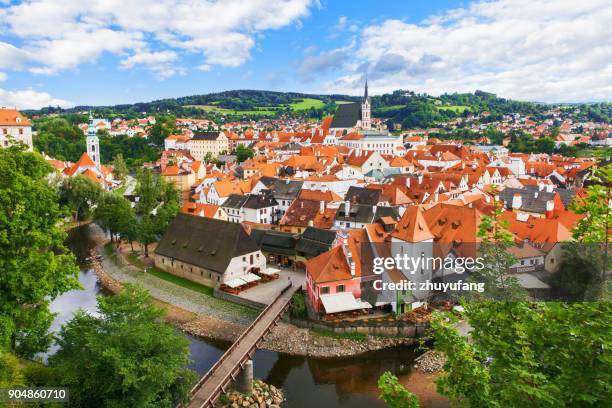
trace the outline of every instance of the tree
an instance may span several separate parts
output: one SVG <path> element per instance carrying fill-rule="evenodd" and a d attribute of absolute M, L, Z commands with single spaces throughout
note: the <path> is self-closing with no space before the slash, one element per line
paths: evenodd
<path fill-rule="evenodd" d="M 65 178 L 60 188 L 60 195 L 63 201 L 72 211 L 74 221 L 81 220 L 89 218 L 91 209 L 95 204 L 102 191 L 101 186 L 85 175 L 80 174 L 73 177 Z"/>
<path fill-rule="evenodd" d="M 155 306 L 148 292 L 137 286 L 126 284 L 120 294 L 110 297 L 98 296 L 99 318 L 79 310 L 73 318 L 61 328 L 57 340 L 59 351 L 49 359 L 49 364 L 58 378 L 59 385 L 70 387 L 71 407 L 169 407 L 188 400 L 190 388 L 195 379 L 195 374 L 185 366 L 189 363 L 188 340 L 168 324 L 162 321 L 163 311 Z"/>
<path fill-rule="evenodd" d="M 134 219 L 130 202 L 123 197 L 113 193 L 107 192 L 102 195 L 94 212 L 94 219 L 100 227 L 109 232 L 112 243 L 115 236 L 127 230 Z"/>
<path fill-rule="evenodd" d="M 62 219 L 68 214 L 59 206 L 57 193 L 50 187 L 46 178 L 53 170 L 38 153 L 25 152 L 21 146 L 0 150 L 0 346 L 27 357 L 46 350 L 52 340 L 48 331 L 53 319 L 48 307 L 51 301 L 68 290 L 79 288 L 78 273 L 74 257 L 64 245 L 66 234 L 60 226 Z"/>
<path fill-rule="evenodd" d="M 155 222 L 155 216 L 148 214 L 142 217 L 138 223 L 137 232 L 138 239 L 140 243 L 144 246 L 144 256 L 148 258 L 148 245 L 156 241 L 157 235 L 157 228 Z"/>
<path fill-rule="evenodd" d="M 612 376 L 610 369 L 612 340 L 609 334 L 609 322 L 612 304 L 608 302 L 563 303 L 551 302 L 534 303 L 522 302 L 500 302 L 489 301 L 464 303 L 465 315 L 472 329 L 468 338 L 459 334 L 455 326 L 456 318 L 448 314 L 436 314 L 431 327 L 435 348 L 447 356 L 444 373 L 437 381 L 438 391 L 447 396 L 459 406 L 479 408 L 484 407 L 592 407 L 605 406 L 610 399 Z"/>
<path fill-rule="evenodd" d="M 115 156 L 112 164 L 113 168 L 113 174 L 116 179 L 124 182 L 127 176 L 128 172 L 128 168 L 126 164 L 122 154 L 120 153 Z"/>
<path fill-rule="evenodd" d="M 521 287 L 517 278 L 511 275 L 510 270 L 511 266 L 515 264 L 518 260 L 507 250 L 514 245 L 512 235 L 507 229 L 509 223 L 499 219 L 503 211 L 497 201 L 492 216 L 483 216 L 477 234 L 481 241 L 479 248 L 479 254 L 484 265 L 482 269 L 476 271 L 470 276 L 471 280 L 484 284 L 484 292 L 470 295 L 481 299 L 504 300 L 518 301 L 526 299 L 527 295 L 526 291 Z"/>
<path fill-rule="evenodd" d="M 179 210 L 179 194 L 174 185 L 168 183 L 158 175 L 149 170 L 141 170 L 137 176 L 136 193 L 139 199 L 136 209 L 139 219 L 137 233 L 139 241 L 144 245 L 145 251 L 145 256 L 148 256 L 148 245 L 156 240 L 158 234 L 163 234 L 171 220 L 175 217 Z"/>
<path fill-rule="evenodd" d="M 595 171 L 592 179 L 596 184 L 591 185 L 584 196 L 574 200 L 570 206 L 573 211 L 584 216 L 572 231 L 574 241 L 563 245 L 564 250 L 562 267 L 553 278 L 553 283 L 571 300 L 579 301 L 600 299 L 605 290 L 606 272 L 609 267 L 609 259 L 608 255 L 610 239 L 610 207 L 612 203 L 612 164 Z"/>
<path fill-rule="evenodd" d="M 391 373 L 387 371 L 378 379 L 378 387 L 381 393 L 382 394 L 378 397 L 383 400 L 388 407 L 393 408 L 418 408 L 419 404 L 416 395 L 406 390 L 404 386 L 399 383 L 398 378 Z"/>
<path fill-rule="evenodd" d="M 239 144 L 236 149 L 235 154 L 236 152 L 236 159 L 238 163 L 241 163 L 246 160 L 250 158 L 254 157 L 254 150 L 241 144 Z"/>

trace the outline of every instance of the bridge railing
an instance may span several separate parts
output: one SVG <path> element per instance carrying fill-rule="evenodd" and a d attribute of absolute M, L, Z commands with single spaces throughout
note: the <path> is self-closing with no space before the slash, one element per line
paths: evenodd
<path fill-rule="evenodd" d="M 194 386 L 191 390 L 191 395 L 195 394 L 202 385 L 214 372 L 231 353 L 246 335 L 252 331 L 252 330 L 266 313 L 287 290 L 292 286 L 292 282 L 289 282 L 281 291 L 273 301 L 266 307 L 240 336 L 232 344 L 210 369 L 207 372 Z M 232 373 L 230 371 L 224 378 L 222 384 L 226 382 Z"/>

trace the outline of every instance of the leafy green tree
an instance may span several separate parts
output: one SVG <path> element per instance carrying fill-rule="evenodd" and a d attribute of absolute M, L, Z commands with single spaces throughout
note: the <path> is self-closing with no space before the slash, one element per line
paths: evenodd
<path fill-rule="evenodd" d="M 99 226 L 110 233 L 112 243 L 115 236 L 120 234 L 124 231 L 128 229 L 129 224 L 134 221 L 133 212 L 130 202 L 123 197 L 108 191 L 102 195 L 94 212 L 94 219 Z"/>
<path fill-rule="evenodd" d="M 238 163 L 241 163 L 250 158 L 254 157 L 254 153 L 253 149 L 250 148 L 241 144 L 239 144 L 236 149 L 235 153 L 236 155 L 236 159 Z"/>
<path fill-rule="evenodd" d="M 378 379 L 378 388 L 381 393 L 379 398 L 383 400 L 388 407 L 393 408 L 418 408 L 419 404 L 416 395 L 408 391 L 404 386 L 399 383 L 398 378 L 391 373 L 387 371 Z"/>
<path fill-rule="evenodd" d="M 611 397 L 612 372 L 610 368 L 612 340 L 609 334 L 609 321 L 612 310 L 612 302 L 563 303 L 549 302 L 538 303 L 489 301 L 465 303 L 465 315 L 472 329 L 468 338 L 459 334 L 456 328 L 456 319 L 448 314 L 439 314 L 433 319 L 431 329 L 436 349 L 445 353 L 447 357 L 443 375 L 437 380 L 438 391 L 447 396 L 459 406 L 479 408 L 484 407 L 594 407 L 605 406 Z"/>
<path fill-rule="evenodd" d="M 60 208 L 57 193 L 49 186 L 46 176 L 53 171 L 39 154 L 22 151 L 23 147 L 14 147 L 0 150 L 0 346 L 27 357 L 46 350 L 51 342 L 51 336 L 48 331 L 53 319 L 48 307 L 50 302 L 62 293 L 79 287 L 78 272 L 74 257 L 64 245 L 66 234 L 59 225 L 67 213 Z"/>
<path fill-rule="evenodd" d="M 74 221 L 87 219 L 90 215 L 92 207 L 95 205 L 102 191 L 100 185 L 85 175 L 80 174 L 73 177 L 65 178 L 60 188 L 60 194 L 62 201 L 72 210 Z"/>
<path fill-rule="evenodd" d="M 609 268 L 609 245 L 611 238 L 610 233 L 610 207 L 612 203 L 612 164 L 596 170 L 593 177 L 594 184 L 590 186 L 584 196 L 573 201 L 570 208 L 575 212 L 584 215 L 572 232 L 574 242 L 564 244 L 563 262 L 560 270 L 553 278 L 553 284 L 572 300 L 591 300 L 600 299 L 605 292 L 606 272 Z"/>
<path fill-rule="evenodd" d="M 123 182 L 125 181 L 128 174 L 128 168 L 126 163 L 123 158 L 123 154 L 120 153 L 115 156 L 112 164 L 113 168 L 113 174 L 114 178 Z"/>
<path fill-rule="evenodd" d="M 535 148 L 538 153 L 545 153 L 549 154 L 553 153 L 553 152 L 555 148 L 555 144 L 554 140 L 549 137 L 541 137 L 535 141 Z"/>
<path fill-rule="evenodd" d="M 122 292 L 112 297 L 98 296 L 99 318 L 78 310 L 73 319 L 61 328 L 57 340 L 59 351 L 49 359 L 49 364 L 56 374 L 58 383 L 70 388 L 70 404 L 75 407 L 169 407 L 188 400 L 191 385 L 195 379 L 195 374 L 185 367 L 189 361 L 188 340 L 162 319 L 163 311 L 155 306 L 148 292 L 137 286 L 126 284 Z"/>
<path fill-rule="evenodd" d="M 140 197 L 136 207 L 136 211 L 140 219 L 138 223 L 138 239 L 145 249 L 145 256 L 148 256 L 148 245 L 156 240 L 158 235 L 163 234 L 171 220 L 175 217 L 179 210 L 179 194 L 174 185 L 167 182 L 160 176 L 150 170 L 143 170 L 138 173 L 136 181 L 136 194 Z"/>
<path fill-rule="evenodd" d="M 527 293 L 520 285 L 518 279 L 511 274 L 510 268 L 518 261 L 508 250 L 514 244 L 512 235 L 507 229 L 508 223 L 499 219 L 503 211 L 497 202 L 496 207 L 491 216 L 483 216 L 477 234 L 481 241 L 479 248 L 479 254 L 482 258 L 483 268 L 474 272 L 470 279 L 480 283 L 484 283 L 484 292 L 469 295 L 480 299 L 505 300 L 517 301 L 527 299 Z"/>

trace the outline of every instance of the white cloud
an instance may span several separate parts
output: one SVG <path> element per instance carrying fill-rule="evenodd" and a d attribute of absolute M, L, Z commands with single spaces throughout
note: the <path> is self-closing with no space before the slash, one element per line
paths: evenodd
<path fill-rule="evenodd" d="M 587 101 L 612 99 L 612 23 L 612 3 L 608 0 L 591 0 L 584 2 L 569 0 L 498 0 L 483 2 L 475 2 L 464 8 L 455 9 L 439 16 L 432 16 L 416 25 L 397 20 L 389 20 L 362 29 L 360 44 L 355 54 L 354 62 L 357 69 L 328 84 L 336 91 L 353 93 L 362 86 L 363 75 L 368 72 L 373 91 L 383 92 L 401 88 L 436 94 L 447 92 L 462 92 L 480 89 L 491 91 L 503 96 L 519 99 L 545 101 Z"/>
<path fill-rule="evenodd" d="M 5 73 L 1 72 L 0 73 L 0 82 L 5 81 L 7 77 L 7 75 Z"/>
<path fill-rule="evenodd" d="M 128 69 L 137 65 L 149 65 L 154 72 L 179 73 L 185 69 L 169 66 L 168 62 L 175 61 L 178 52 L 201 53 L 204 65 L 239 66 L 248 59 L 259 35 L 266 30 L 277 29 L 299 21 L 302 17 L 307 16 L 312 5 L 318 6 L 318 0 L 231 0 L 215 1 L 193 0 L 166 0 L 153 3 L 147 0 L 34 0 L 7 7 L 0 12 L 6 31 L 23 40 L 22 52 L 27 52 L 40 66 L 29 70 L 33 72 L 45 73 L 74 68 L 81 64 L 94 62 L 104 53 L 119 55 L 131 55 L 122 60 L 121 66 Z M 142 51 L 156 48 L 161 44 L 174 50 L 156 52 Z"/>
<path fill-rule="evenodd" d="M 12 91 L 5 90 L 0 87 L 0 106 L 14 106 L 18 109 L 39 109 L 48 106 L 54 106 L 69 107 L 73 105 L 71 102 L 65 100 L 52 97 L 50 94 L 43 92 L 38 92 L 31 89 Z"/>

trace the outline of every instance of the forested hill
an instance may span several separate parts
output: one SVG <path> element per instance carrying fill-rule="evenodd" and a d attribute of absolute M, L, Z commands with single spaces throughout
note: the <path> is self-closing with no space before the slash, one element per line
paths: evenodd
<path fill-rule="evenodd" d="M 77 106 L 66 110 L 51 107 L 36 111 L 25 111 L 31 115 L 93 111 L 98 115 L 111 118 L 115 117 L 134 118 L 154 114 L 170 114 L 175 116 L 208 118 L 219 121 L 235 120 L 249 118 L 300 116 L 306 118 L 319 119 L 326 115 L 333 114 L 340 103 L 361 101 L 361 96 L 312 94 L 258 90 L 234 90 L 223 92 L 164 99 L 148 102 L 110 106 Z M 384 118 L 390 125 L 401 124 L 404 129 L 419 127 L 429 127 L 459 117 L 486 112 L 488 121 L 497 121 L 505 114 L 514 113 L 536 117 L 551 106 L 543 104 L 517 101 L 498 97 L 494 94 L 486 92 L 444 94 L 436 97 L 405 90 L 397 90 L 391 93 L 372 96 L 373 117 Z M 606 110 L 599 106 L 587 107 L 586 112 L 591 110 L 608 118 L 610 104 L 605 104 Z"/>

